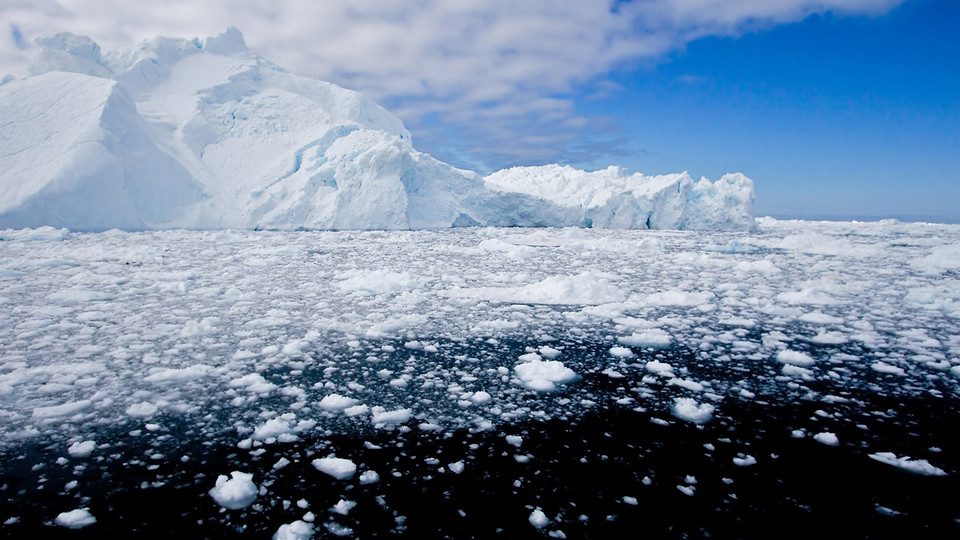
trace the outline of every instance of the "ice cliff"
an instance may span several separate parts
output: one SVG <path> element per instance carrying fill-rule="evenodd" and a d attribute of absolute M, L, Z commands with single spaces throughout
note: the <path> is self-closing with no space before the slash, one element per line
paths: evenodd
<path fill-rule="evenodd" d="M 753 227 L 753 184 L 741 174 L 726 175 L 715 183 L 692 180 L 687 173 L 649 177 L 615 168 L 590 173 L 556 165 L 507 169 L 485 177 L 453 167 L 415 150 L 401 121 L 365 96 L 329 83 L 294 75 L 248 51 L 240 32 L 232 28 L 219 35 L 201 40 L 156 38 L 131 49 L 102 54 L 98 45 L 86 37 L 63 33 L 37 41 L 43 48 L 29 68 L 30 77 L 18 80 L 3 79 L 0 96 L 0 229 L 48 225 L 79 230 L 195 228 L 245 228 L 402 229 L 481 225 L 504 226 L 585 226 L 614 228 L 747 229 Z"/>

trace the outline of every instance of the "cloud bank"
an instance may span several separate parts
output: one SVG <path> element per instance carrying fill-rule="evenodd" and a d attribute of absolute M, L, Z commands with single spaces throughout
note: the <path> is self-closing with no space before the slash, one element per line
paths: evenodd
<path fill-rule="evenodd" d="M 0 73 L 24 74 L 26 62 L 35 51 L 34 39 L 64 30 L 90 36 L 106 51 L 158 35 L 189 37 L 215 35 L 228 26 L 240 27 L 250 48 L 287 69 L 361 91 L 384 104 L 403 119 L 418 138 L 419 148 L 458 165 L 480 169 L 554 161 L 575 162 L 602 147 L 609 154 L 632 152 L 613 137 L 600 142 L 584 133 L 614 132 L 610 119 L 581 116 L 575 107 L 574 96 L 617 91 L 605 75 L 660 59 L 699 37 L 736 35 L 801 20 L 813 14 L 868 15 L 885 13 L 904 0 L 637 0 L 631 1 L 531 0 L 512 2 L 501 0 L 323 0 L 278 0 L 268 3 L 249 0 L 209 0 L 202 2 L 175 0 L 5 0 L 0 6 Z"/>

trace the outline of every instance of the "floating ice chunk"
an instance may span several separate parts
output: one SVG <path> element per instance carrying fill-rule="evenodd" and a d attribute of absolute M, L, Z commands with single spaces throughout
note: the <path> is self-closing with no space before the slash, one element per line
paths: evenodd
<path fill-rule="evenodd" d="M 715 410 L 714 406 L 708 403 L 698 404 L 693 398 L 676 398 L 673 410 L 673 415 L 680 419 L 696 423 L 705 423 L 710 421 Z"/>
<path fill-rule="evenodd" d="M 960 269 L 960 243 L 952 244 L 934 247 L 929 255 L 918 259 L 911 260 L 910 263 L 913 267 L 929 273 L 938 273 L 955 269 Z"/>
<path fill-rule="evenodd" d="M 67 451 L 70 456 L 74 458 L 82 458 L 87 457 L 96 449 L 96 443 L 92 439 L 80 442 L 75 442 L 68 447 Z"/>
<path fill-rule="evenodd" d="M 820 311 L 815 311 L 813 312 L 807 313 L 799 317 L 800 321 L 816 324 L 821 324 L 825 325 L 832 324 L 840 324 L 844 323 L 844 319 L 826 314 Z"/>
<path fill-rule="evenodd" d="M 281 525 L 273 536 L 273 540 L 309 540 L 313 538 L 314 530 L 313 524 L 298 520 L 288 524 Z"/>
<path fill-rule="evenodd" d="M 834 434 L 830 432 L 820 432 L 813 436 L 814 440 L 828 446 L 839 446 L 839 441 L 838 437 Z"/>
<path fill-rule="evenodd" d="M 652 360 L 645 364 L 645 369 L 654 373 L 666 376 L 673 376 L 673 368 L 670 364 L 656 360 Z"/>
<path fill-rule="evenodd" d="M 157 413 L 158 408 L 155 404 L 148 402 L 141 402 L 139 403 L 133 404 L 128 407 L 125 412 L 127 415 L 135 417 L 150 417 Z"/>
<path fill-rule="evenodd" d="M 894 466 L 911 473 L 927 476 L 947 476 L 946 472 L 932 465 L 926 460 L 921 459 L 917 460 L 913 460 L 906 456 L 902 457 L 897 457 L 894 453 L 888 452 L 878 452 L 867 456 L 882 463 Z"/>
<path fill-rule="evenodd" d="M 813 343 L 827 345 L 840 345 L 849 342 L 848 338 L 841 334 L 836 332 L 820 332 L 809 340 Z"/>
<path fill-rule="evenodd" d="M 38 419 L 47 419 L 64 417 L 73 415 L 88 409 L 93 403 L 89 400 L 77 400 L 79 401 L 70 402 L 59 405 L 44 407 L 38 407 L 33 409 L 32 416 Z"/>
<path fill-rule="evenodd" d="M 814 359 L 805 353 L 786 349 L 778 352 L 776 356 L 777 361 L 786 364 L 801 366 L 806 366 L 814 364 Z"/>
<path fill-rule="evenodd" d="M 397 272 L 386 270 L 363 270 L 354 271 L 339 277 L 347 277 L 338 284 L 339 290 L 344 293 L 359 292 L 370 294 L 394 294 L 412 290 L 418 286 L 420 280 L 408 272 Z"/>
<path fill-rule="evenodd" d="M 799 366 L 787 364 L 789 365 L 783 365 L 782 372 L 785 376 L 798 377 L 806 381 L 813 380 L 813 371 Z"/>
<path fill-rule="evenodd" d="M 627 358 L 635 356 L 635 353 L 630 349 L 625 347 L 615 346 L 610 348 L 609 352 L 612 356 L 620 358 Z"/>
<path fill-rule="evenodd" d="M 358 400 L 338 394 L 331 394 L 324 397 L 319 403 L 319 408 L 329 411 L 343 411 L 355 406 L 359 403 Z"/>
<path fill-rule="evenodd" d="M 329 475 L 338 480 L 346 480 L 352 477 L 355 473 L 357 468 L 354 462 L 350 460 L 334 457 L 326 457 L 313 460 L 312 464 L 319 471 Z"/>
<path fill-rule="evenodd" d="M 701 392 L 705 389 L 704 385 L 698 382 L 687 379 L 672 378 L 668 382 L 668 384 L 682 387 L 692 391 Z"/>
<path fill-rule="evenodd" d="M 629 336 L 625 336 L 618 338 L 618 342 L 623 345 L 635 347 L 668 347 L 672 342 L 671 336 L 661 329 L 655 328 L 651 328 L 640 332 L 636 332 Z"/>
<path fill-rule="evenodd" d="M 293 432 L 294 428 L 287 420 L 280 418 L 273 418 L 268 420 L 263 424 L 255 428 L 253 435 L 253 439 L 261 441 L 271 438 L 275 438 L 285 434 L 289 434 Z"/>
<path fill-rule="evenodd" d="M 350 527 L 344 526 L 334 522 L 328 522 L 323 525 L 332 534 L 339 537 L 348 537 L 354 535 L 354 531 Z"/>
<path fill-rule="evenodd" d="M 778 301 L 796 305 L 833 305 L 841 303 L 840 301 L 825 292 L 815 289 L 808 289 L 797 291 L 785 292 L 778 294 L 776 298 Z"/>
<path fill-rule="evenodd" d="M 522 437 L 514 435 L 505 435 L 505 439 L 507 443 L 514 446 L 518 448 L 522 445 Z"/>
<path fill-rule="evenodd" d="M 639 504 L 638 499 L 634 497 L 630 496 L 624 496 L 623 495 L 622 500 L 625 504 L 636 506 Z"/>
<path fill-rule="evenodd" d="M 54 521 L 56 525 L 72 529 L 79 529 L 96 523 L 96 518 L 85 508 L 80 508 L 71 511 L 63 512 L 57 515 Z"/>
<path fill-rule="evenodd" d="M 488 403 L 492 400 L 492 396 L 488 392 L 484 391 L 477 391 L 470 397 L 470 401 L 475 404 L 480 405 Z"/>
<path fill-rule="evenodd" d="M 743 454 L 739 454 L 738 456 L 733 458 L 733 462 L 736 466 L 745 467 L 751 466 L 756 464 L 757 460 L 752 456 Z"/>
<path fill-rule="evenodd" d="M 541 356 L 548 359 L 554 359 L 558 357 L 561 353 L 561 351 L 552 347 L 544 345 L 538 349 Z"/>
<path fill-rule="evenodd" d="M 379 475 L 376 471 L 368 470 L 361 473 L 359 477 L 359 481 L 361 485 L 366 485 L 378 482 L 379 480 Z"/>
<path fill-rule="evenodd" d="M 871 368 L 877 372 L 902 376 L 906 375 L 905 370 L 897 366 L 892 365 L 881 361 L 871 364 Z"/>
<path fill-rule="evenodd" d="M 747 272 L 755 272 L 767 274 L 779 273 L 782 270 L 779 268 L 770 261 L 763 259 L 765 260 L 751 261 L 743 261 L 734 266 L 734 271 Z"/>
<path fill-rule="evenodd" d="M 459 475 L 464 471 L 465 467 L 463 461 L 462 460 L 448 464 L 448 469 L 452 472 Z"/>
<path fill-rule="evenodd" d="M 550 520 L 546 516 L 542 510 L 538 508 L 533 511 L 529 516 L 528 520 L 535 528 L 540 529 L 544 528 L 549 524 Z"/>
<path fill-rule="evenodd" d="M 277 385 L 266 380 L 263 376 L 258 373 L 253 373 L 230 380 L 228 384 L 231 388 L 244 388 L 249 391 L 254 393 L 263 394 L 268 393 L 276 389 Z"/>
<path fill-rule="evenodd" d="M 209 375 L 212 370 L 210 366 L 198 364 L 184 368 L 170 368 L 157 370 L 148 376 L 144 377 L 144 381 L 157 384 L 170 383 L 177 383 L 200 379 Z"/>
<path fill-rule="evenodd" d="M 576 372 L 564 366 L 562 362 L 555 360 L 542 361 L 538 354 L 520 356 L 520 360 L 528 359 L 514 368 L 517 377 L 527 388 L 537 391 L 554 391 L 557 383 L 567 382 L 576 378 Z"/>
<path fill-rule="evenodd" d="M 611 367 L 604 370 L 601 373 L 608 376 L 608 377 L 617 379 L 618 378 L 623 378 L 626 376 Z"/>
<path fill-rule="evenodd" d="M 330 509 L 335 513 L 342 515 L 347 515 L 358 503 L 341 499 Z"/>
<path fill-rule="evenodd" d="M 344 414 L 348 417 L 352 417 L 361 415 L 365 414 L 370 411 L 367 405 L 362 404 L 351 407 L 349 407 L 343 410 Z"/>
<path fill-rule="evenodd" d="M 372 408 L 372 416 L 371 420 L 374 425 L 383 424 L 385 425 L 400 424 L 407 422 L 413 415 L 412 409 L 408 408 L 393 410 L 389 410 L 389 411 L 382 407 L 377 406 Z"/>
<path fill-rule="evenodd" d="M 671 290 L 650 294 L 646 299 L 646 304 L 656 306 L 685 306 L 690 307 L 704 305 L 717 297 L 711 292 L 691 292 L 675 290 Z"/>
<path fill-rule="evenodd" d="M 254 502 L 258 494 L 258 488 L 252 480 L 253 474 L 233 471 L 230 479 L 223 475 L 218 476 L 215 487 L 211 489 L 208 493 L 221 506 L 228 509 L 235 510 L 247 507 Z"/>
<path fill-rule="evenodd" d="M 445 295 L 455 298 L 479 298 L 497 302 L 521 304 L 566 305 L 596 305 L 624 301 L 624 293 L 620 287 L 610 282 L 609 277 L 605 274 L 590 272 L 585 272 L 575 276 L 550 276 L 539 282 L 517 287 L 454 288 L 445 292 Z"/>

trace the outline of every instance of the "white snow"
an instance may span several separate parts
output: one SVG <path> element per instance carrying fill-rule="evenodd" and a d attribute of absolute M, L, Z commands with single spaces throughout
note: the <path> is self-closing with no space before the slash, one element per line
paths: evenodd
<path fill-rule="evenodd" d="M 252 474 L 235 471 L 231 473 L 231 479 L 223 475 L 218 476 L 215 487 L 208 492 L 218 504 L 225 508 L 232 510 L 236 510 L 244 508 L 252 504 L 256 500 L 259 489 L 252 480 L 253 476 Z"/>
<path fill-rule="evenodd" d="M 72 529 L 80 529 L 93 524 L 98 520 L 85 508 L 80 508 L 71 511 L 63 512 L 57 515 L 54 521 L 57 525 Z"/>
<path fill-rule="evenodd" d="M 0 210 L 0 227 L 68 227 L 75 230 L 268 228 L 369 229 L 447 228 L 455 225 L 526 226 L 584 226 L 602 228 L 752 230 L 753 182 L 740 174 L 729 174 L 713 183 L 680 174 L 660 176 L 629 175 L 617 166 L 590 173 L 556 165 L 507 169 L 483 178 L 473 172 L 456 169 L 414 149 L 410 134 L 399 119 L 359 93 L 285 71 L 248 50 L 239 31 L 233 28 L 203 41 L 157 37 L 132 48 L 103 53 L 91 39 L 64 33 L 37 41 L 43 48 L 29 69 L 32 76 L 0 85 Z M 343 291 L 406 291 L 416 286 L 415 277 L 402 271 L 377 277 L 378 269 L 342 280 Z"/>
<path fill-rule="evenodd" d="M 334 457 L 317 458 L 312 461 L 313 466 L 319 471 L 329 475 L 338 480 L 346 480 L 352 477 L 356 472 L 357 467 L 353 461 L 346 459 Z"/>
<path fill-rule="evenodd" d="M 930 464 L 927 460 L 919 459 L 915 460 L 905 456 L 900 458 L 896 454 L 889 452 L 880 452 L 867 455 L 871 458 L 885 464 L 890 465 L 915 474 L 927 476 L 947 476 L 946 472 Z"/>

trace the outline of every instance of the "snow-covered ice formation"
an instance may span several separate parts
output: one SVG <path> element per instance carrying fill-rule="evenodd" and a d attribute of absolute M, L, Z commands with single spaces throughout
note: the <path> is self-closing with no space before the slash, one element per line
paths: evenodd
<path fill-rule="evenodd" d="M 199 228 L 421 229 L 471 225 L 744 230 L 753 228 L 753 182 L 739 173 L 727 175 L 716 182 L 692 180 L 687 173 L 649 177 L 616 168 L 587 172 L 556 165 L 507 169 L 485 177 L 450 166 L 412 148 L 411 136 L 399 119 L 363 95 L 325 82 L 294 75 L 248 51 L 239 30 L 233 28 L 203 40 L 154 38 L 134 48 L 103 53 L 90 38 L 63 33 L 37 41 L 43 47 L 25 79 L 8 81 L 0 87 L 0 227 L 68 227 L 75 230 Z"/>

